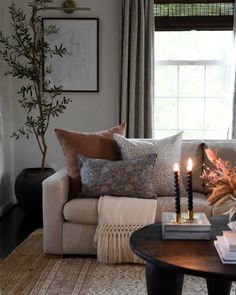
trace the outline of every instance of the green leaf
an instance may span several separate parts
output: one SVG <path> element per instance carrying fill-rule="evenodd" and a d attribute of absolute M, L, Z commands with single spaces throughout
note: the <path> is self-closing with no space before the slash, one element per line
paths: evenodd
<path fill-rule="evenodd" d="M 23 127 L 12 133 L 11 137 L 18 139 L 25 136 L 27 138 L 34 133 L 41 151 L 46 147 L 43 144 L 44 138 L 52 116 L 58 116 L 65 111 L 67 104 L 72 100 L 64 97 L 60 98 L 63 91 L 62 86 L 53 85 L 49 80 L 44 79 L 43 75 L 47 75 L 53 72 L 52 68 L 46 60 L 50 57 L 57 56 L 63 57 L 67 52 L 66 48 L 61 44 L 57 44 L 52 49 L 49 44 L 43 40 L 43 35 L 57 34 L 59 30 L 56 26 L 50 26 L 46 28 L 42 28 L 41 21 L 41 10 L 45 8 L 52 0 L 32 0 L 29 4 L 30 10 L 29 15 L 25 8 L 17 8 L 14 2 L 9 6 L 9 11 L 11 18 L 11 34 L 7 37 L 0 30 L 0 56 L 8 67 L 5 74 L 22 80 L 22 84 L 17 91 L 19 104 L 25 113 L 25 122 Z M 51 92 L 44 92 L 43 89 L 50 88 Z M 47 65 L 43 70 L 43 64 Z"/>

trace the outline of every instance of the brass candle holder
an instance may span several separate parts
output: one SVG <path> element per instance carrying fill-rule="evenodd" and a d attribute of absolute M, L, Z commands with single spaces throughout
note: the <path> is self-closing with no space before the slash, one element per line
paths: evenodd
<path fill-rule="evenodd" d="M 171 223 L 176 224 L 182 224 L 186 223 L 187 219 L 183 217 L 181 213 L 176 213 L 174 214 L 173 212 L 173 215 L 170 221 Z"/>
<path fill-rule="evenodd" d="M 181 223 L 181 213 L 176 213 L 176 223 Z"/>
<path fill-rule="evenodd" d="M 194 220 L 194 214 L 193 210 L 188 210 L 188 220 Z"/>

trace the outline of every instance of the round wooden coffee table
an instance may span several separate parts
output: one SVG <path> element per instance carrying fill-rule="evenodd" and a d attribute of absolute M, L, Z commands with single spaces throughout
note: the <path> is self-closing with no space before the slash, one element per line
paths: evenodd
<path fill-rule="evenodd" d="M 181 295 L 182 291 L 184 274 L 192 275 L 206 278 L 208 294 L 213 295 L 230 295 L 231 281 L 236 281 L 236 265 L 230 264 L 223 264 L 220 259 L 214 245 L 213 241 L 217 235 L 222 235 L 222 230 L 230 230 L 227 226 L 227 219 L 223 218 L 210 218 L 211 226 L 211 240 L 162 240 L 161 224 L 155 224 L 146 226 L 138 230 L 131 235 L 130 242 L 131 248 L 135 254 L 146 261 L 146 279 L 148 295 Z"/>

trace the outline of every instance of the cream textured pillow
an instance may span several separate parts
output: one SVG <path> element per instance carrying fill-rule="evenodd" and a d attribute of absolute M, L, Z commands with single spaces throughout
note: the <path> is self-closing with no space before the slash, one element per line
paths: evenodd
<path fill-rule="evenodd" d="M 173 168 L 175 162 L 180 163 L 181 150 L 182 142 L 182 132 L 181 132 L 173 136 L 160 140 L 151 139 L 147 141 L 144 140 L 128 139 L 120 135 L 115 133 L 113 136 L 119 147 L 121 152 L 122 159 L 126 160 L 145 155 L 151 153 L 156 153 L 157 155 L 156 165 L 154 167 L 154 188 L 157 196 L 168 196 L 175 195 L 174 183 L 174 179 Z M 183 184 L 180 186 L 183 187 Z"/>

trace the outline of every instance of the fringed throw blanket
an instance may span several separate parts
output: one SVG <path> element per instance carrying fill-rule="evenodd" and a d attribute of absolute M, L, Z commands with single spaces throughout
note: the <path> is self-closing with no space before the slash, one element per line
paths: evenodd
<path fill-rule="evenodd" d="M 129 238 L 134 231 L 148 224 L 154 223 L 155 221 L 156 208 L 157 204 L 156 200 L 150 199 L 142 199 L 123 197 L 104 196 L 99 198 L 98 211 L 98 226 L 95 239 L 97 242 L 97 255 L 98 261 L 105 263 L 121 263 L 128 262 L 143 263 L 143 261 L 132 252 L 129 245 Z"/>

